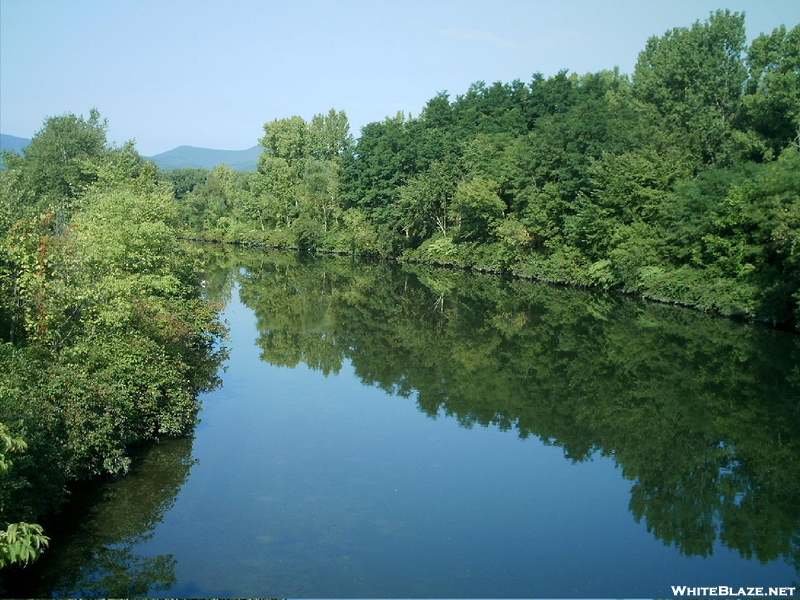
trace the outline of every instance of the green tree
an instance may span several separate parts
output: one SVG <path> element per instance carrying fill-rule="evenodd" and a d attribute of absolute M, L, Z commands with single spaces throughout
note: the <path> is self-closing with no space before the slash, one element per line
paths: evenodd
<path fill-rule="evenodd" d="M 789 30 L 782 25 L 770 34 L 762 34 L 752 42 L 747 54 L 747 61 L 749 72 L 744 100 L 748 121 L 759 133 L 765 137 L 774 151 L 780 151 L 790 140 L 800 147 L 800 24 Z"/>
<path fill-rule="evenodd" d="M 651 37 L 638 59 L 633 78 L 634 90 L 639 98 L 655 106 L 669 128 L 680 131 L 701 164 L 730 164 L 736 155 L 734 124 L 742 108 L 742 94 L 747 72 L 743 57 L 746 39 L 743 14 L 720 10 L 712 13 L 706 23 L 696 22 L 689 28 L 676 28 L 659 37 Z"/>
<path fill-rule="evenodd" d="M 453 125 L 460 139 L 468 139 L 478 134 L 509 133 L 513 135 L 520 135 L 528 132 L 533 124 L 530 103 L 530 88 L 520 81 L 516 80 L 508 84 L 497 81 L 488 87 L 483 81 L 474 82 L 465 94 L 458 96 L 452 107 L 454 121 Z"/>
<path fill-rule="evenodd" d="M 165 171 L 159 171 L 159 179 L 172 186 L 176 200 L 183 200 L 196 187 L 205 183 L 209 175 L 209 170 L 200 168 L 184 168 Z"/>
<path fill-rule="evenodd" d="M 223 235 L 235 209 L 238 203 L 245 203 L 246 189 L 242 183 L 248 175 L 232 170 L 227 164 L 222 164 L 207 172 L 203 182 L 194 187 L 178 205 L 183 222 L 196 231 L 210 230 L 217 235 Z"/>
<path fill-rule="evenodd" d="M 52 207 L 68 209 L 97 178 L 98 162 L 106 151 L 106 134 L 107 124 L 96 109 L 92 109 L 88 119 L 70 114 L 48 118 L 23 151 L 22 157 L 6 153 L 4 162 L 9 171 L 19 172 L 15 179 L 14 194 L 8 199 L 16 204 L 17 214 L 20 216 Z M 66 218 L 61 215 L 62 224 Z"/>
<path fill-rule="evenodd" d="M 401 189 L 398 204 L 403 216 L 400 223 L 407 236 L 418 242 L 437 234 L 447 236 L 455 222 L 452 207 L 453 198 L 461 175 L 460 171 L 456 165 L 436 161 L 428 170 L 415 176 Z"/>
<path fill-rule="evenodd" d="M 308 156 L 310 137 L 308 125 L 302 117 L 295 116 L 285 119 L 277 119 L 264 125 L 265 134 L 259 141 L 264 150 L 261 159 L 272 157 L 283 159 L 292 164 L 302 161 Z M 263 172 L 267 171 L 259 161 L 259 171 Z"/>
<path fill-rule="evenodd" d="M 293 231 L 297 243 L 304 247 L 315 247 L 320 241 L 319 236 L 327 233 L 333 225 L 339 210 L 339 175 L 342 163 L 352 148 L 348 119 L 344 112 L 331 109 L 327 115 L 316 114 L 309 123 L 297 116 L 268 123 L 264 126 L 265 136 L 260 140 L 264 150 L 259 160 L 259 179 L 255 192 L 261 195 L 264 208 L 272 208 L 276 223 Z M 254 197 L 251 204 L 256 205 L 260 201 Z"/>
<path fill-rule="evenodd" d="M 351 151 L 354 142 L 349 130 L 349 121 L 345 112 L 332 109 L 326 115 L 318 114 L 313 116 L 308 126 L 309 136 L 309 154 L 316 159 L 329 160 L 339 159 Z"/>
<path fill-rule="evenodd" d="M 129 445 L 161 435 L 179 435 L 189 432 L 196 422 L 198 391 L 213 386 L 221 354 L 214 346 L 221 333 L 213 307 L 200 300 L 192 263 L 178 244 L 175 228 L 178 212 L 172 188 L 159 184 L 155 164 L 142 160 L 131 143 L 111 148 L 105 146 L 105 127 L 95 110 L 88 121 L 70 115 L 49 119 L 23 155 L 11 157 L 9 168 L 0 172 L 0 189 L 4 193 L 0 218 L 0 320 L 7 343 L 0 344 L 0 421 L 14 425 L 14 436 L 0 424 L 0 469 L 5 475 L 0 497 L 0 566 L 35 559 L 48 543 L 39 526 L 28 524 L 63 503 L 67 480 L 106 473 L 122 473 L 129 467 Z M 10 452 L 17 452 L 13 472 L 8 472 Z M 28 451 L 22 456 L 23 444 L 18 436 L 24 437 Z"/>
<path fill-rule="evenodd" d="M 499 224 L 507 207 L 498 195 L 499 185 L 493 180 L 477 176 L 460 183 L 454 195 L 453 204 L 454 211 L 457 215 L 458 229 L 457 239 L 476 242 L 486 242 L 490 240 L 495 229 Z"/>
<path fill-rule="evenodd" d="M 390 223 L 393 227 L 398 221 L 397 202 L 400 188 L 414 175 L 420 171 L 417 165 L 416 147 L 409 143 L 408 120 L 404 113 L 400 112 L 393 117 L 388 117 L 382 121 L 368 124 L 362 130 L 362 134 L 355 149 L 355 160 L 347 161 L 347 167 L 343 175 L 343 188 L 346 195 L 346 207 L 355 206 L 366 210 L 377 223 Z"/>
<path fill-rule="evenodd" d="M 323 160 L 311 157 L 307 161 L 303 177 L 304 192 L 307 212 L 312 219 L 321 223 L 323 232 L 327 233 L 338 216 L 340 206 L 339 201 L 339 162 L 334 160 Z"/>

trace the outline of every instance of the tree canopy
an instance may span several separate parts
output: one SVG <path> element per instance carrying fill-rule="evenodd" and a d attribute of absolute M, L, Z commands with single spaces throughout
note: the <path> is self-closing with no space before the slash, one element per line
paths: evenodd
<path fill-rule="evenodd" d="M 214 307 L 201 299 L 193 259 L 183 250 L 176 233 L 179 213 L 172 187 L 159 182 L 155 165 L 142 160 L 131 143 L 116 148 L 106 144 L 106 123 L 93 109 L 88 119 L 70 114 L 49 118 L 21 155 L 6 154 L 0 177 L 0 474 L 0 567 L 25 563 L 36 558 L 48 545 L 42 527 L 33 523 L 55 511 L 66 497 L 66 484 L 71 480 L 125 472 L 130 465 L 130 445 L 160 436 L 183 435 L 195 427 L 198 392 L 214 384 L 221 351 L 214 346 L 222 332 Z"/>
<path fill-rule="evenodd" d="M 186 223 L 193 236 L 325 251 L 374 254 L 503 272 L 551 281 L 621 290 L 660 300 L 796 327 L 800 313 L 800 273 L 797 266 L 798 198 L 795 176 L 800 153 L 800 26 L 781 26 L 746 43 L 744 14 L 720 9 L 704 20 L 651 37 L 640 54 L 632 77 L 613 70 L 581 75 L 564 71 L 548 78 L 536 73 L 529 82 L 475 82 L 464 94 L 437 93 L 416 117 L 402 113 L 366 125 L 355 142 L 348 134 L 345 113 L 333 110 L 310 120 L 294 117 L 267 122 L 258 174 L 240 176 L 225 195 L 226 209 L 218 212 L 212 205 Z M 191 206 L 207 193 L 200 184 L 185 202 Z"/>

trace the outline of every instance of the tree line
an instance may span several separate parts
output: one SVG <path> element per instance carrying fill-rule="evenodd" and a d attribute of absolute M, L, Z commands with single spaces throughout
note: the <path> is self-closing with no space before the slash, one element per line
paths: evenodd
<path fill-rule="evenodd" d="M 88 119 L 69 115 L 48 118 L 21 155 L 6 152 L 0 176 L 0 444 L 0 567 L 23 565 L 37 558 L 49 543 L 42 526 L 65 499 L 68 482 L 100 475 L 125 473 L 131 464 L 131 447 L 144 440 L 190 432 L 197 421 L 197 393 L 216 384 L 216 371 L 223 354 L 216 345 L 223 332 L 216 307 L 200 297 L 198 261 L 177 237 L 178 213 L 172 188 L 160 183 L 154 164 L 142 160 L 130 143 L 118 148 L 106 143 L 107 122 L 93 109 Z"/>
<path fill-rule="evenodd" d="M 800 313 L 800 29 L 781 26 L 746 45 L 744 14 L 718 10 L 706 20 L 650 38 L 630 77 L 614 70 L 582 75 L 561 72 L 548 78 L 536 73 L 530 82 L 476 83 L 453 100 L 445 91 L 434 96 L 416 118 L 402 113 L 364 126 L 357 141 L 350 133 L 345 112 L 333 110 L 307 121 L 297 116 L 265 123 L 258 172 L 238 173 L 222 166 L 211 171 L 185 170 L 161 174 L 174 185 L 185 230 L 193 237 L 314 250 L 376 255 L 510 273 L 548 281 L 620 290 L 651 298 L 796 327 Z"/>

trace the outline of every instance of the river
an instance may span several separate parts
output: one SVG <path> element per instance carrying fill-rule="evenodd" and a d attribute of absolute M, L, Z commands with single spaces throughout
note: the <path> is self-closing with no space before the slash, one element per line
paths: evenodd
<path fill-rule="evenodd" d="M 24 593 L 41 597 L 350 597 L 636 598 L 672 596 L 671 586 L 798 586 L 800 560 L 800 336 L 631 298 L 456 271 L 344 258 L 222 248 L 207 251 L 205 282 L 207 296 L 221 303 L 230 326 L 229 352 L 222 387 L 202 396 L 201 421 L 191 439 L 166 440 L 142 449 L 129 475 L 79 490 L 54 534 L 53 548 L 25 574 Z"/>

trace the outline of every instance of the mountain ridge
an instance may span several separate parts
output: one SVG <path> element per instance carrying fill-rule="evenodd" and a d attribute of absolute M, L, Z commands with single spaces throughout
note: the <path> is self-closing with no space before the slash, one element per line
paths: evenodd
<path fill-rule="evenodd" d="M 182 145 L 167 151 L 145 158 L 152 161 L 162 170 L 170 170 L 186 168 L 195 168 L 212 169 L 218 165 L 225 164 L 238 171 L 255 171 L 262 148 L 257 145 L 244 150 L 222 150 Z M 7 134 L 0 134 L 0 151 L 9 150 L 19 154 L 31 140 Z M 3 161 L 0 157 L 0 166 Z"/>
<path fill-rule="evenodd" d="M 185 168 L 197 168 L 212 169 L 221 164 L 226 164 L 236 171 L 255 171 L 257 167 L 257 162 L 262 150 L 261 146 L 256 146 L 243 150 L 220 150 L 183 145 L 147 158 L 156 163 L 162 170 L 171 170 Z"/>
<path fill-rule="evenodd" d="M 0 166 L 3 166 L 2 157 L 2 152 L 7 150 L 20 153 L 22 150 L 31 140 L 27 138 L 23 138 L 7 134 L 0 134 Z"/>

